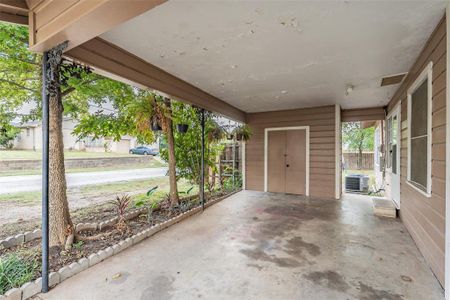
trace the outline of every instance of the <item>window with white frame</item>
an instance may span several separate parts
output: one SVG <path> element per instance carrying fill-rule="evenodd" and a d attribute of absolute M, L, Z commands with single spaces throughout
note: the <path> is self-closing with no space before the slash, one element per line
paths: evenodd
<path fill-rule="evenodd" d="M 430 63 L 413 84 L 408 91 L 408 167 L 407 180 L 413 187 L 429 196 L 431 195 L 431 122 L 432 115 L 431 111 L 432 107 L 432 63 Z"/>

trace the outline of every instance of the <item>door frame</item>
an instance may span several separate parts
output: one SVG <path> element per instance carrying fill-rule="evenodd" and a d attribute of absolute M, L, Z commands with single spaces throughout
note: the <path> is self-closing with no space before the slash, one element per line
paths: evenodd
<path fill-rule="evenodd" d="M 306 140 L 306 163 L 305 196 L 309 196 L 309 186 L 310 164 L 310 126 L 293 126 L 291 127 L 273 127 L 264 129 L 264 192 L 267 192 L 268 186 L 268 133 L 271 131 L 299 130 L 305 130 L 306 134 L 305 136 Z"/>
<path fill-rule="evenodd" d="M 399 178 L 398 186 L 398 190 L 399 198 L 397 203 L 392 199 L 394 203 L 397 207 L 397 209 L 400 209 L 401 203 L 401 146 L 402 138 L 401 134 L 402 130 L 401 111 L 401 100 L 387 115 L 385 121 L 386 128 L 385 133 L 385 152 L 387 149 L 387 144 L 390 142 L 387 140 L 388 130 L 387 126 L 388 122 L 388 119 L 397 113 L 398 122 L 398 126 L 397 131 L 398 129 L 397 148 L 397 174 Z M 390 180 L 392 177 L 392 161 L 390 169 L 386 167 L 386 171 L 390 173 Z M 391 183 L 391 199 L 393 194 L 392 189 L 392 180 L 391 180 L 390 185 Z M 385 160 L 387 160 L 388 153 L 386 151 Z"/>

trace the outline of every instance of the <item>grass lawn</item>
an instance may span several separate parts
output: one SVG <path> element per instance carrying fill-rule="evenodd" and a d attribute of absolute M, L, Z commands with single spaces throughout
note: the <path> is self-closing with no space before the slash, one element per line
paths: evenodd
<path fill-rule="evenodd" d="M 168 177 L 157 177 L 149 179 L 125 182 L 120 182 L 96 185 L 91 185 L 69 188 L 67 194 L 70 196 L 88 198 L 96 198 L 105 196 L 105 201 L 113 200 L 113 196 L 116 195 L 131 194 L 134 201 L 135 200 L 144 199 L 148 198 L 149 200 L 154 201 L 164 197 L 169 191 L 169 184 Z M 41 192 L 36 191 L 34 192 L 24 192 L 5 194 L 0 194 L 0 203 L 5 201 L 17 203 L 19 205 L 36 204 L 41 202 Z M 181 197 L 192 185 L 183 179 L 180 179 L 178 182 L 178 188 Z M 146 191 L 155 186 L 159 187 L 151 197 L 146 197 Z M 198 188 L 196 185 L 190 194 L 198 193 Z"/>
<path fill-rule="evenodd" d="M 22 150 L 0 150 L 0 160 L 28 159 L 42 159 L 42 151 Z M 65 158 L 88 158 L 111 157 L 121 157 L 132 156 L 131 154 L 125 153 L 94 152 L 76 151 L 65 151 Z"/>
<path fill-rule="evenodd" d="M 130 208 L 134 206 L 137 201 L 142 200 L 147 200 L 153 202 L 158 202 L 164 199 L 169 191 L 169 181 L 168 177 L 157 177 L 146 180 L 142 180 L 76 187 L 70 188 L 67 192 L 72 218 L 77 219 L 89 216 L 94 216 L 104 210 L 112 207 L 110 201 L 121 195 L 129 194 L 133 200 Z M 31 231 L 40 227 L 41 201 L 41 192 L 23 192 L 10 194 L 0 195 L 0 205 L 2 205 L 2 213 L 6 220 L 17 220 L 13 222 L 5 222 L 5 224 L 0 224 L 0 239 L 4 237 L 26 231 Z M 178 181 L 178 189 L 181 197 L 188 196 L 184 193 L 193 186 L 183 179 L 182 179 Z M 146 191 L 157 185 L 158 189 L 149 197 L 146 196 Z M 190 191 L 189 195 L 198 194 L 198 187 L 196 186 Z"/>
<path fill-rule="evenodd" d="M 102 171 L 125 170 L 139 169 L 148 168 L 155 168 L 164 167 L 168 166 L 164 163 L 154 159 L 149 162 L 141 164 L 131 164 L 119 166 L 96 167 L 94 168 L 80 168 L 66 169 L 66 173 L 71 173 L 92 172 Z M 34 169 L 32 170 L 18 170 L 0 171 L 0 176 L 9 176 L 30 175 L 41 175 L 41 169 Z"/>

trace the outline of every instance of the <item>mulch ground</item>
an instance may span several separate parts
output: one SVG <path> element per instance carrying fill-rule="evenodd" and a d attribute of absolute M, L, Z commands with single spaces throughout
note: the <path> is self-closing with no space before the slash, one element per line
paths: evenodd
<path fill-rule="evenodd" d="M 146 213 L 142 214 L 135 218 L 127 221 L 128 229 L 125 233 L 121 233 L 113 227 L 109 227 L 101 231 L 87 232 L 81 232 L 82 236 L 86 237 L 106 233 L 98 239 L 75 242 L 71 250 L 67 251 L 60 247 L 53 247 L 50 249 L 49 266 L 50 272 L 56 272 L 62 267 L 70 264 L 99 251 L 115 244 L 156 224 L 161 223 L 182 213 L 181 206 L 173 209 L 170 215 L 167 206 L 163 206 L 158 210 L 153 211 L 151 225 L 148 221 Z M 40 277 L 41 251 L 41 239 L 37 239 L 15 247 L 0 250 L 0 257 L 14 253 L 27 259 L 35 261 L 37 266 L 36 271 L 35 278 Z M 100 222 L 105 221 L 117 216 L 114 207 L 106 205 L 96 207 L 96 213 L 80 214 L 73 220 L 74 224 L 83 223 Z M 198 206 L 198 198 L 183 201 L 183 211 Z M 216 199 L 225 195 L 227 193 L 218 193 L 206 200 L 206 202 Z"/>

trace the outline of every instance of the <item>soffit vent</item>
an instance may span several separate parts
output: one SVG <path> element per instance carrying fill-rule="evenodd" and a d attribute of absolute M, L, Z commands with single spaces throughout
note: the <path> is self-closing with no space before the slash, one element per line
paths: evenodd
<path fill-rule="evenodd" d="M 401 73 L 403 74 L 399 74 L 383 77 L 381 82 L 381 86 L 387 86 L 401 83 L 407 74 L 408 73 Z"/>

